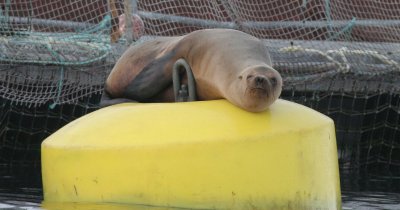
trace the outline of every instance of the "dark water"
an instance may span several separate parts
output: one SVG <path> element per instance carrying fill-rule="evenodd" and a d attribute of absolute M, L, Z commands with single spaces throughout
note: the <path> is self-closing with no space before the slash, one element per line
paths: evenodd
<path fill-rule="evenodd" d="M 85 210 L 104 210 L 108 209 L 115 210 L 142 210 L 146 209 L 153 210 L 167 209 L 162 208 L 142 206 L 111 204 L 59 203 L 46 203 L 42 204 L 43 198 L 41 184 L 40 169 L 37 168 L 33 169 L 26 169 L 18 171 L 23 174 L 16 175 L 2 174 L 0 177 L 0 209 L 33 210 L 62 210 L 66 209 Z M 362 177 L 359 176 L 355 177 L 354 174 L 347 174 L 341 173 L 342 203 L 342 209 L 349 210 L 400 210 L 400 177 L 376 177 L 372 176 Z"/>
<path fill-rule="evenodd" d="M 341 179 L 342 199 L 342 209 L 369 210 L 400 210 L 400 176 L 375 175 L 371 175 L 370 173 L 357 173 L 359 174 L 343 173 L 343 171 L 340 175 Z M 375 171 L 371 173 L 379 174 L 379 171 Z"/>

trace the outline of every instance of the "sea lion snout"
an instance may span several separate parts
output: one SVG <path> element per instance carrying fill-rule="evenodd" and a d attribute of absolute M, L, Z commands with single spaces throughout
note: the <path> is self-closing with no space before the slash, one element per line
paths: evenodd
<path fill-rule="evenodd" d="M 254 88 L 263 88 L 263 89 L 280 88 L 277 86 L 282 86 L 282 79 L 279 73 L 275 70 L 271 68 L 261 67 L 256 67 L 256 68 L 249 70 L 249 71 L 246 77 L 247 83 L 248 86 Z M 243 77 L 241 76 L 238 78 L 240 79 Z"/>
<path fill-rule="evenodd" d="M 258 88 L 266 88 L 269 82 L 270 83 L 271 83 L 267 77 L 263 76 L 258 76 L 254 77 L 254 86 Z"/>
<path fill-rule="evenodd" d="M 260 75 L 255 76 L 251 75 L 247 76 L 247 82 L 246 80 L 248 90 L 251 96 L 258 98 L 267 97 L 271 94 L 271 89 L 273 89 L 269 86 L 271 85 L 269 80 L 266 76 Z"/>
<path fill-rule="evenodd" d="M 278 86 L 279 85 L 279 81 L 281 80 L 279 75 L 275 76 L 274 75 L 269 77 L 267 76 L 257 76 L 255 79 L 255 85 L 258 87 L 262 87 L 266 88 L 269 87 L 274 88 Z"/>
<path fill-rule="evenodd" d="M 262 76 L 257 76 L 256 78 L 255 76 L 255 81 L 257 86 L 261 86 L 265 84 L 268 80 L 268 79 Z"/>

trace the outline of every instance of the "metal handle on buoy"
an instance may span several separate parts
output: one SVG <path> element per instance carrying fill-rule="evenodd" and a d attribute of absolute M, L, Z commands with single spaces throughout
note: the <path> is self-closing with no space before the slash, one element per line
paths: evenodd
<path fill-rule="evenodd" d="M 195 101 L 196 99 L 196 90 L 194 77 L 191 69 L 189 65 L 185 60 L 181 58 L 181 59 L 177 60 L 174 65 L 173 68 L 173 84 L 175 100 L 176 102 Z M 181 84 L 181 81 L 180 74 L 182 67 L 185 71 L 187 76 L 188 81 L 187 82 L 187 87 L 185 84 Z"/>

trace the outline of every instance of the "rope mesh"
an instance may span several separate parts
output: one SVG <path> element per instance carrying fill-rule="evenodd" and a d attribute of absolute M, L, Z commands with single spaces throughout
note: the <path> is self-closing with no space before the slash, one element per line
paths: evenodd
<path fill-rule="evenodd" d="M 131 41 L 137 19 L 126 19 L 126 30 L 121 35 L 121 15 L 125 13 L 125 18 L 137 14 L 144 23 L 144 33 L 139 42 L 159 36 L 172 36 L 183 35 L 195 30 L 207 28 L 230 28 L 240 30 L 262 39 L 271 53 L 275 67 L 284 77 L 284 87 L 282 98 L 302 103 L 332 117 L 336 124 L 341 170 L 350 169 L 358 172 L 364 170 L 400 177 L 400 64 L 400 2 L 389 0 L 376 1 L 372 0 L 227 0 L 204 1 L 194 0 L 170 0 L 166 1 L 150 0 L 21 0 L 17 1 L 3 0 L 0 5 L 0 164 L 11 165 L 23 162 L 28 164 L 39 160 L 40 142 L 47 136 L 68 122 L 97 108 L 103 88 L 105 79 L 115 62 Z"/>

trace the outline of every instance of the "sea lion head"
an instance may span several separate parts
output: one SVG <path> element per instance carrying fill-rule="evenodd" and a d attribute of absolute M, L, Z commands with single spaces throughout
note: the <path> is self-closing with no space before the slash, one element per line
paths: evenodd
<path fill-rule="evenodd" d="M 248 67 L 241 72 L 237 77 L 238 85 L 236 88 L 236 90 L 240 96 L 235 100 L 238 105 L 244 109 L 248 111 L 255 112 L 260 112 L 266 110 L 273 102 L 277 100 L 281 93 L 282 89 L 282 78 L 278 72 L 269 65 L 260 65 L 258 66 L 252 66 Z"/>

